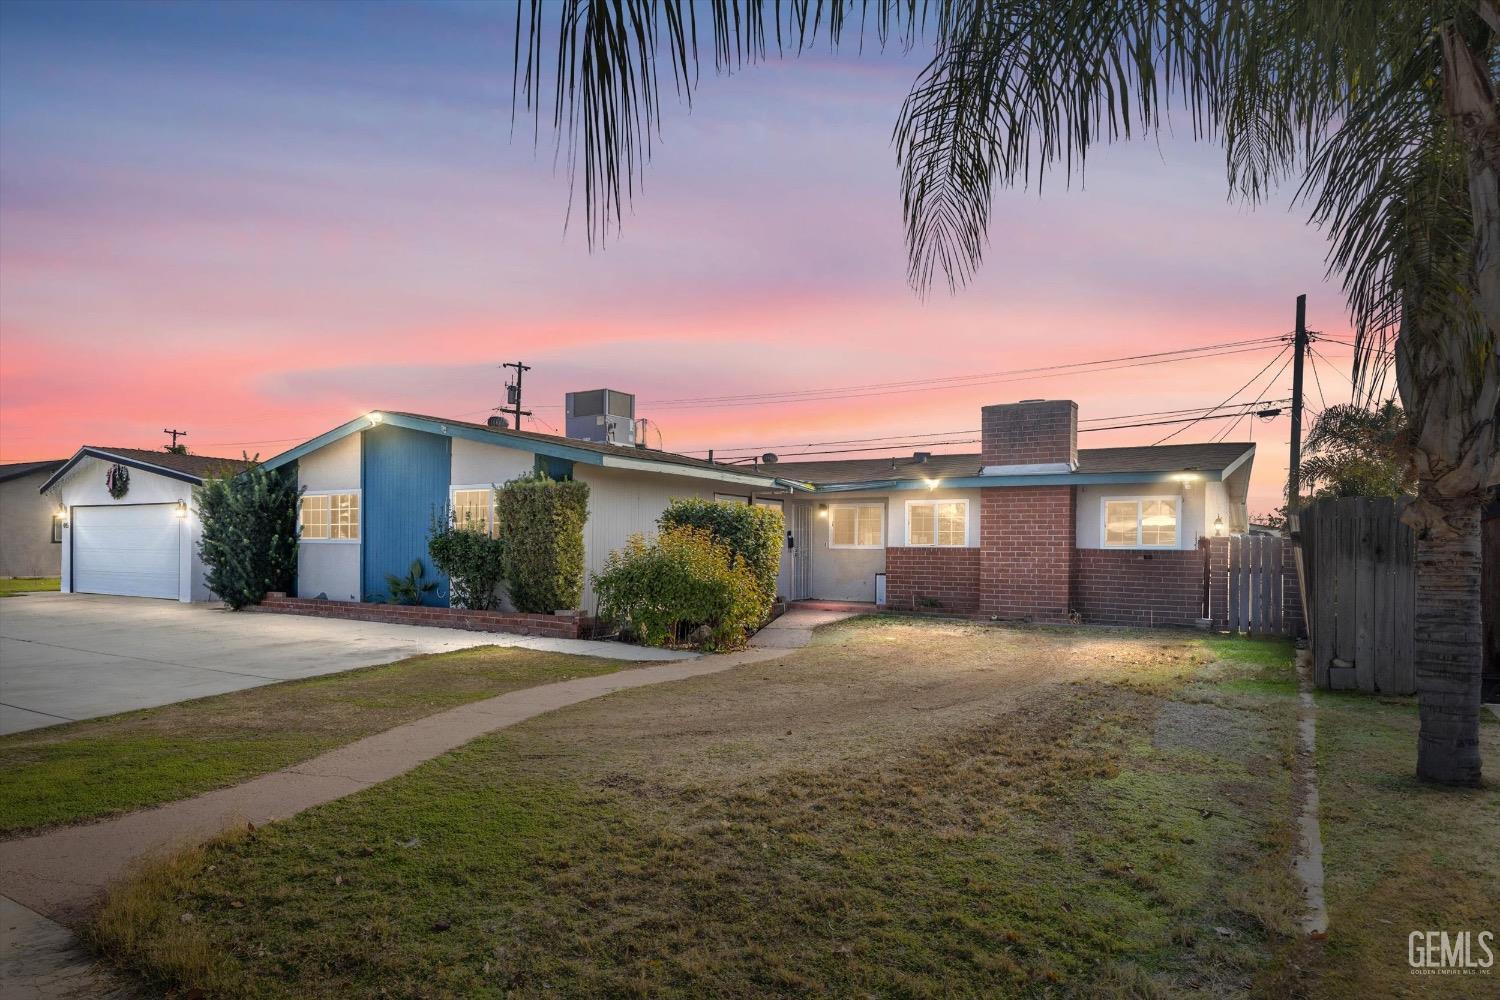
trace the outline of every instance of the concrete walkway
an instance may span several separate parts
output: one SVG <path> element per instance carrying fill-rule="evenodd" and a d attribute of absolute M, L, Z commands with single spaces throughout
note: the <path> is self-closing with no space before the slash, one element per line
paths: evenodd
<path fill-rule="evenodd" d="M 139 863 L 208 839 L 232 825 L 249 822 L 260 825 L 342 797 L 397 776 L 474 739 L 556 709 L 621 690 L 718 673 L 737 666 L 774 659 L 811 642 L 814 627 L 850 617 L 852 613 L 793 610 L 752 638 L 749 649 L 736 653 L 663 664 L 520 690 L 443 712 L 361 740 L 289 768 L 229 788 L 112 819 L 0 843 L 0 915 L 6 940 L 0 977 L 5 996 L 52 999 L 129 996 L 129 989 L 98 970 L 64 925 L 79 925 L 107 889 Z"/>

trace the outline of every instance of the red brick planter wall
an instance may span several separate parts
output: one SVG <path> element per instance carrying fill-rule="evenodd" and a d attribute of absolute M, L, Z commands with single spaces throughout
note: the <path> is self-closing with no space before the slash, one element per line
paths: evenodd
<path fill-rule="evenodd" d="M 1067 623 L 1070 604 L 1075 525 L 1075 497 L 1071 486 L 986 487 L 981 491 L 980 614 L 1006 620 L 1026 619 L 1046 623 Z"/>
<path fill-rule="evenodd" d="M 1133 551 L 1078 549 L 1075 554 L 1073 605 L 1087 623 L 1139 626 L 1194 625 L 1203 615 L 1204 565 L 1207 554 L 1204 549 L 1141 552 Z"/>
<path fill-rule="evenodd" d="M 885 555 L 886 589 L 886 607 L 893 610 L 970 615 L 978 611 L 980 548 L 888 547 Z"/>
<path fill-rule="evenodd" d="M 577 612 L 555 615 L 510 613 L 493 611 L 474 611 L 442 607 L 386 605 L 288 597 L 273 592 L 259 605 L 248 606 L 247 610 L 318 617 L 494 632 L 558 638 L 579 638 L 585 630 L 585 619 Z"/>

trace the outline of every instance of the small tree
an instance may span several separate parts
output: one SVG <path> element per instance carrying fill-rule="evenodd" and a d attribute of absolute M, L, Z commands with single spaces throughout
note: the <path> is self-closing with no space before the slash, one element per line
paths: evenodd
<path fill-rule="evenodd" d="M 481 528 L 455 524 L 451 511 L 446 517 L 434 513 L 429 533 L 428 548 L 434 566 L 449 578 L 451 606 L 472 610 L 493 610 L 498 602 L 498 588 L 504 578 L 504 546 L 501 539 L 493 537 Z"/>
<path fill-rule="evenodd" d="M 534 473 L 509 481 L 496 494 L 496 518 L 503 547 L 504 576 L 511 602 L 520 612 L 545 613 L 579 607 L 584 580 L 584 527 L 587 517 L 589 487 L 585 483 L 569 480 L 554 480 L 542 473 Z"/>
<path fill-rule="evenodd" d="M 663 530 L 654 542 L 638 534 L 631 536 L 624 548 L 610 553 L 602 572 L 593 578 L 599 596 L 601 617 L 631 628 L 647 646 L 691 644 L 716 651 L 739 646 L 760 620 L 762 599 L 757 581 L 745 561 L 716 539 L 708 530 L 687 525 Z"/>
<path fill-rule="evenodd" d="M 301 492 L 294 476 L 282 471 L 268 472 L 258 463 L 237 475 L 227 472 L 207 478 L 194 491 L 194 501 L 203 527 L 198 553 L 206 568 L 206 586 L 233 610 L 262 601 L 268 591 L 291 591 L 295 585 L 297 561 L 296 505 Z"/>
<path fill-rule="evenodd" d="M 1300 473 L 1312 499 L 1327 497 L 1398 497 L 1415 495 L 1417 484 L 1415 471 L 1410 459 L 1406 415 L 1399 405 L 1390 400 L 1372 409 L 1352 404 L 1328 406 L 1314 421 L 1305 444 Z"/>

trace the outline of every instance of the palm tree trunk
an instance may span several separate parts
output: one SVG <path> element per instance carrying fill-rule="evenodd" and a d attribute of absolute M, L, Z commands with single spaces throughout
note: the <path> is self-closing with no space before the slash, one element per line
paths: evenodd
<path fill-rule="evenodd" d="M 1414 636 L 1420 724 L 1417 775 L 1421 780 L 1448 785 L 1478 785 L 1481 775 L 1479 740 L 1482 668 L 1480 594 L 1481 555 L 1480 506 L 1476 496 L 1429 501 L 1442 512 L 1445 525 L 1419 533 L 1416 545 L 1416 610 Z"/>

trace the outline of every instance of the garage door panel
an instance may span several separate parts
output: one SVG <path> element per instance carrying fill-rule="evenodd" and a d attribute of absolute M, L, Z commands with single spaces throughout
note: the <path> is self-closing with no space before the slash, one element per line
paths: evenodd
<path fill-rule="evenodd" d="M 180 520 L 176 516 L 176 504 L 152 504 L 111 507 L 75 507 L 72 519 L 72 588 L 75 592 L 174 599 L 179 596 L 179 571 Z"/>

